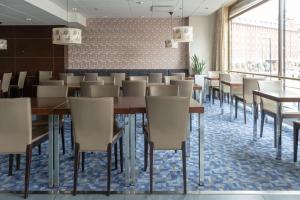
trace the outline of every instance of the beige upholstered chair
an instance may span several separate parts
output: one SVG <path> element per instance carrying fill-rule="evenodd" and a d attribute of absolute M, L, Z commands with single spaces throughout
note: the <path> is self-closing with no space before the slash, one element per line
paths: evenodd
<path fill-rule="evenodd" d="M 146 94 L 146 81 L 124 81 L 122 82 L 123 94 L 125 96 L 145 96 Z"/>
<path fill-rule="evenodd" d="M 43 81 L 47 81 L 52 79 L 52 71 L 39 71 L 39 83 Z"/>
<path fill-rule="evenodd" d="M 148 121 L 148 125 L 145 131 L 146 139 L 150 147 L 150 191 L 152 194 L 153 188 L 153 154 L 154 150 L 175 150 L 182 149 L 183 169 L 183 173 L 184 193 L 188 192 L 187 191 L 186 164 L 186 141 L 188 132 L 189 110 L 190 98 L 184 97 L 169 97 L 166 96 L 162 97 L 146 97 L 146 104 Z M 145 145 L 145 169 L 147 169 L 148 151 L 148 145 Z"/>
<path fill-rule="evenodd" d="M 179 80 L 185 80 L 185 78 L 186 74 L 184 73 L 171 73 L 171 76 L 178 76 L 179 78 Z"/>
<path fill-rule="evenodd" d="M 66 86 L 56 86 L 50 85 L 52 86 L 47 85 L 43 86 L 39 85 L 38 87 L 37 85 L 37 97 L 42 98 L 59 97 L 67 97 L 68 95 L 68 87 Z"/>
<path fill-rule="evenodd" d="M 18 97 L 22 97 L 23 95 L 23 91 L 24 87 L 27 74 L 27 72 L 25 71 L 21 72 L 19 72 L 18 80 L 17 85 L 10 85 L 10 87 L 16 89 L 18 93 L 17 94 Z"/>
<path fill-rule="evenodd" d="M 153 85 L 148 87 L 149 88 L 148 93 L 149 91 L 149 96 L 178 96 L 179 94 L 179 90 L 177 85 Z"/>
<path fill-rule="evenodd" d="M 149 76 L 149 83 L 162 83 L 162 73 L 150 73 Z"/>
<path fill-rule="evenodd" d="M 98 73 L 85 73 L 84 80 L 87 81 L 97 81 Z"/>
<path fill-rule="evenodd" d="M 129 76 L 129 80 L 132 81 L 146 81 L 147 84 L 149 81 L 149 77 L 147 76 Z"/>
<path fill-rule="evenodd" d="M 9 89 L 12 76 L 12 73 L 3 73 L 3 76 L 1 84 L 0 93 L 0 98 L 1 96 L 8 97 L 9 97 Z"/>
<path fill-rule="evenodd" d="M 84 78 L 84 76 L 67 76 L 65 80 L 66 85 L 75 84 L 80 84 L 81 80 L 82 82 Z"/>
<path fill-rule="evenodd" d="M 104 85 L 104 81 L 103 80 L 99 80 L 97 81 L 81 81 L 80 84 L 80 96 L 83 97 L 89 97 L 90 95 L 90 91 L 89 86 L 94 85 Z"/>
<path fill-rule="evenodd" d="M 98 76 L 97 80 L 103 80 L 104 81 L 104 85 L 115 85 L 115 77 L 111 76 Z"/>
<path fill-rule="evenodd" d="M 26 154 L 26 158 L 25 177 L 24 198 L 28 198 L 28 193 L 30 176 L 30 172 L 32 153 L 32 148 L 35 146 L 40 144 L 48 138 L 48 131 L 47 127 L 32 127 L 31 106 L 29 98 L 18 98 L 14 99 L 0 99 L 0 153 L 9 154 L 9 175 L 12 175 L 13 161 L 13 154 Z"/>
<path fill-rule="evenodd" d="M 118 85 L 121 89 L 122 85 L 122 81 L 124 81 L 126 77 L 126 73 L 111 73 L 111 77 L 112 75 L 115 79 L 115 85 Z"/>
<path fill-rule="evenodd" d="M 192 97 L 193 89 L 194 82 L 191 80 L 171 80 L 170 83 L 172 85 L 177 85 L 179 89 L 179 96 L 186 97 Z"/>
<path fill-rule="evenodd" d="M 265 98 L 261 98 L 261 122 L 260 133 L 260 137 L 262 137 L 263 133 L 263 128 L 265 119 L 265 115 L 267 115 L 273 118 L 274 118 L 274 146 L 277 147 L 277 139 L 276 135 L 277 135 L 276 131 L 277 107 L 276 102 Z M 271 92 L 281 92 L 283 89 L 283 84 L 281 80 L 274 81 L 270 81 L 264 80 L 262 81 L 258 81 L 259 89 L 260 91 Z M 286 118 L 300 118 L 300 113 L 298 110 L 294 110 L 287 107 L 283 105 L 282 108 L 282 120 Z M 282 128 L 282 122 L 280 122 L 280 128 Z"/>
<path fill-rule="evenodd" d="M 76 195 L 77 191 L 77 184 L 78 170 L 80 151 L 81 153 L 88 152 L 107 152 L 107 194 L 110 195 L 111 169 L 111 161 L 112 147 L 119 139 L 120 143 L 120 154 L 121 172 L 123 167 L 122 129 L 114 129 L 114 101 L 112 97 L 96 98 L 88 98 L 80 97 L 78 98 L 70 98 L 71 109 L 71 113 L 73 121 L 73 128 L 75 137 L 75 151 L 74 172 L 74 176 L 73 195 Z"/>
<path fill-rule="evenodd" d="M 178 76 L 164 76 L 164 82 L 166 85 L 170 85 L 170 81 L 173 80 L 180 80 L 180 77 Z"/>
<path fill-rule="evenodd" d="M 48 85 L 51 86 L 49 85 L 59 86 L 63 86 L 64 84 L 64 80 L 50 80 L 46 81 L 41 81 L 39 85 Z"/>
<path fill-rule="evenodd" d="M 115 85 L 91 85 L 90 87 L 89 85 L 90 93 L 89 91 L 90 97 L 118 97 L 119 95 L 119 87 Z"/>
<path fill-rule="evenodd" d="M 59 80 L 64 80 L 65 81 L 67 76 L 74 76 L 74 73 L 59 73 Z"/>
<path fill-rule="evenodd" d="M 259 89 L 258 86 L 258 81 L 260 80 L 264 80 L 261 78 L 243 78 L 243 91 L 242 95 L 240 94 L 236 94 L 234 95 L 235 101 L 235 118 L 237 118 L 237 113 L 238 103 L 239 101 L 243 103 L 244 113 L 244 122 L 246 125 L 247 120 L 246 119 L 246 106 L 250 104 L 251 106 L 253 103 L 253 91 Z"/>

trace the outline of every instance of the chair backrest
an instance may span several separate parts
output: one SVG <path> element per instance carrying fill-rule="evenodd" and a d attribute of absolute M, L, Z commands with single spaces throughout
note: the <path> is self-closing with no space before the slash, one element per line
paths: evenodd
<path fill-rule="evenodd" d="M 69 76 L 74 76 L 74 73 L 59 73 L 59 79 L 62 80 L 66 80 L 66 77 Z"/>
<path fill-rule="evenodd" d="M 97 80 L 103 80 L 104 81 L 104 85 L 115 85 L 115 77 L 111 76 L 98 76 Z"/>
<path fill-rule="evenodd" d="M 185 80 L 185 78 L 186 74 L 184 73 L 171 73 L 171 76 L 178 76 L 179 78 L 179 80 Z"/>
<path fill-rule="evenodd" d="M 98 76 L 98 73 L 85 73 L 84 80 L 87 81 L 96 81 Z"/>
<path fill-rule="evenodd" d="M 263 80 L 262 78 L 243 78 L 243 98 L 245 102 L 246 100 L 246 103 L 253 103 L 253 91 L 255 90 L 259 90 L 258 81 Z"/>
<path fill-rule="evenodd" d="M 18 98 L 14 99 L 0 99 L 0 153 L 26 153 L 26 145 L 31 144 L 32 138 L 32 125 L 31 104 L 29 98 Z"/>
<path fill-rule="evenodd" d="M 162 83 L 162 73 L 150 73 L 149 76 L 149 83 Z"/>
<path fill-rule="evenodd" d="M 51 80 L 52 78 L 52 71 L 39 71 L 39 83 L 43 81 Z"/>
<path fill-rule="evenodd" d="M 170 83 L 172 85 L 177 85 L 179 89 L 179 96 L 184 97 L 192 97 L 193 89 L 194 82 L 191 80 L 171 80 Z"/>
<path fill-rule="evenodd" d="M 221 81 L 231 82 L 230 81 L 230 74 L 224 73 L 220 73 L 219 76 L 219 85 L 221 90 Z M 229 93 L 230 91 L 230 87 L 227 85 L 223 84 L 223 92 L 225 93 Z"/>
<path fill-rule="evenodd" d="M 147 84 L 149 81 L 149 77 L 147 76 L 129 76 L 129 80 L 134 81 L 146 81 Z"/>
<path fill-rule="evenodd" d="M 164 81 L 166 85 L 170 85 L 170 81 L 173 80 L 180 80 L 180 77 L 178 76 L 164 76 Z"/>
<path fill-rule="evenodd" d="M 117 86 L 122 87 L 122 81 L 124 81 L 126 77 L 126 73 L 111 73 L 111 77 L 112 75 L 115 79 L 115 85 L 119 85 Z"/>
<path fill-rule="evenodd" d="M 84 78 L 83 76 L 67 76 L 65 80 L 65 82 L 67 85 L 70 84 L 80 84 L 81 80 L 82 82 Z"/>
<path fill-rule="evenodd" d="M 242 83 L 243 81 L 244 75 L 234 74 L 230 74 L 230 82 L 237 83 Z"/>
<path fill-rule="evenodd" d="M 3 76 L 1 87 L 2 92 L 5 93 L 9 91 L 9 88 L 12 76 L 12 73 L 4 73 Z"/>
<path fill-rule="evenodd" d="M 107 151 L 107 145 L 112 142 L 113 136 L 114 108 L 114 101 L 112 97 L 98 98 L 91 98 L 79 97 L 75 98 L 70 98 L 71 111 L 73 126 L 74 133 L 75 137 L 74 138 L 76 143 L 79 143 L 81 151 Z"/>
<path fill-rule="evenodd" d="M 25 82 L 27 74 L 27 72 L 25 71 L 21 71 L 23 72 L 19 72 L 18 83 L 19 84 L 17 84 L 19 89 L 23 89 L 24 87 Z"/>
<path fill-rule="evenodd" d="M 283 89 L 283 84 L 282 80 L 276 80 L 272 81 L 268 80 L 264 80 L 262 81 L 258 81 L 258 83 L 259 91 L 268 92 L 281 92 Z M 265 98 L 261 98 L 262 107 L 265 108 L 275 108 L 276 104 L 276 102 Z"/>
<path fill-rule="evenodd" d="M 104 85 L 104 81 L 103 80 L 99 80 L 97 81 L 81 81 L 80 84 L 80 96 L 83 97 L 89 97 L 90 95 L 90 91 L 89 86 L 94 85 Z"/>
<path fill-rule="evenodd" d="M 186 140 L 188 128 L 189 114 L 189 110 L 190 98 L 184 97 L 169 97 L 166 96 L 162 97 L 146 97 L 146 106 L 147 110 L 148 124 L 150 139 L 154 144 L 154 149 L 162 149 L 166 150 L 171 149 L 181 149 L 182 142 Z"/>
<path fill-rule="evenodd" d="M 68 95 L 68 87 L 66 86 L 52 86 L 54 85 L 48 86 L 44 86 L 38 85 L 37 88 L 37 97 L 41 98 L 56 97 L 67 97 Z"/>
<path fill-rule="evenodd" d="M 123 95 L 126 96 L 145 96 L 146 94 L 146 81 L 123 81 L 122 83 Z"/>
<path fill-rule="evenodd" d="M 89 86 L 89 97 L 118 97 L 120 92 L 119 90 L 119 86 L 113 85 L 93 85 Z"/>
<path fill-rule="evenodd" d="M 149 96 L 178 96 L 179 94 L 179 89 L 177 85 L 152 85 L 147 88 L 149 88 L 148 93 L 149 91 Z"/>
<path fill-rule="evenodd" d="M 47 81 L 41 81 L 39 85 L 50 85 L 63 86 L 64 84 L 64 80 L 49 80 Z"/>
<path fill-rule="evenodd" d="M 213 78 L 219 78 L 220 72 L 221 71 L 208 71 L 208 77 Z"/>

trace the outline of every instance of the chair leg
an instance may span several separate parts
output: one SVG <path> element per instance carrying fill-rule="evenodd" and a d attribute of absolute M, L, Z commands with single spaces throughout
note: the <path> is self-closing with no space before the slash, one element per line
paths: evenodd
<path fill-rule="evenodd" d="M 263 131 L 265 118 L 265 114 L 263 110 L 261 110 L 261 118 L 260 131 L 260 137 L 264 136 L 263 135 Z"/>
<path fill-rule="evenodd" d="M 9 165 L 8 176 L 12 176 L 13 167 L 13 163 L 14 155 L 13 154 L 9 154 Z"/>
<path fill-rule="evenodd" d="M 38 154 L 41 155 L 41 144 L 39 144 L 38 147 Z"/>
<path fill-rule="evenodd" d="M 151 142 L 149 143 L 150 149 L 150 193 L 154 192 L 153 191 L 153 160 L 154 146 L 153 142 Z"/>
<path fill-rule="evenodd" d="M 293 135 L 293 140 L 294 146 L 293 144 L 294 150 L 294 162 L 297 162 L 297 157 L 298 147 L 298 143 L 299 137 L 298 139 L 299 135 L 299 126 L 298 128 L 295 124 L 294 126 Z"/>
<path fill-rule="evenodd" d="M 65 138 L 64 129 L 64 125 L 62 125 L 61 128 L 61 135 L 62 145 L 63 155 L 65 155 Z"/>
<path fill-rule="evenodd" d="M 119 151 L 120 160 L 120 164 L 121 172 L 123 172 L 123 140 L 122 136 L 119 140 L 119 145 L 120 145 L 119 150 L 120 152 Z"/>
<path fill-rule="evenodd" d="M 277 148 L 277 130 L 276 132 L 277 126 L 277 120 L 275 116 L 274 118 L 274 148 Z"/>
<path fill-rule="evenodd" d="M 117 141 L 114 145 L 114 152 L 115 164 L 114 162 L 115 166 L 115 170 L 119 169 L 118 168 L 118 151 L 117 153 L 118 148 Z"/>
<path fill-rule="evenodd" d="M 189 120 L 190 126 L 190 131 L 192 131 L 192 113 L 190 113 L 190 122 Z"/>
<path fill-rule="evenodd" d="M 215 96 L 215 92 L 213 88 L 212 90 L 212 104 L 214 104 Z"/>
<path fill-rule="evenodd" d="M 78 174 L 79 158 L 80 154 L 79 153 L 79 144 L 77 143 L 76 142 L 75 147 L 74 163 L 74 169 L 73 184 L 73 195 L 75 196 L 77 193 L 77 184 Z"/>
<path fill-rule="evenodd" d="M 73 128 L 73 124 L 72 119 L 70 124 L 71 126 L 71 132 L 70 130 L 71 136 L 71 148 L 73 151 L 74 147 L 74 141 Z"/>
<path fill-rule="evenodd" d="M 26 159 L 25 176 L 25 181 L 24 196 L 25 200 L 28 196 L 29 183 L 30 177 L 30 172 L 32 156 L 32 147 L 31 145 L 27 145 L 26 150 Z"/>
<path fill-rule="evenodd" d="M 82 152 L 81 155 L 81 161 L 82 159 L 81 166 L 81 171 L 84 172 L 85 168 L 85 152 Z"/>
<path fill-rule="evenodd" d="M 144 138 L 144 171 L 147 171 L 148 157 L 148 142 L 146 138 L 146 135 Z"/>
<path fill-rule="evenodd" d="M 209 102 L 211 102 L 211 87 L 209 87 L 208 92 L 209 97 L 207 98 L 209 98 Z"/>
<path fill-rule="evenodd" d="M 17 154 L 16 157 L 16 170 L 19 170 L 20 168 L 20 154 Z"/>
<path fill-rule="evenodd" d="M 110 190 L 111 178 L 111 153 L 112 149 L 111 144 L 110 142 L 107 147 L 107 196 L 111 195 L 110 194 Z"/>
<path fill-rule="evenodd" d="M 235 119 L 237 119 L 237 114 L 238 102 L 237 98 L 235 98 Z"/>
<path fill-rule="evenodd" d="M 187 194 L 187 180 L 186 165 L 186 142 L 184 142 L 186 141 L 182 142 L 182 158 L 183 172 L 183 176 L 184 190 L 184 194 Z"/>
<path fill-rule="evenodd" d="M 247 124 L 246 115 L 246 102 L 244 100 L 243 104 L 244 112 L 244 124 Z"/>

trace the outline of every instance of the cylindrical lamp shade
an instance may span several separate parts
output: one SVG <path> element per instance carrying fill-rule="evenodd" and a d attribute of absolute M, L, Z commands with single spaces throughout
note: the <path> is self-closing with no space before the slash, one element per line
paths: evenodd
<path fill-rule="evenodd" d="M 73 28 L 65 28 L 61 27 L 63 28 L 53 28 L 52 31 L 53 31 L 52 38 L 53 41 L 51 42 L 54 44 L 62 45 L 75 44 L 81 44 L 82 40 L 81 33 L 82 32 L 81 29 Z"/>
<path fill-rule="evenodd" d="M 173 37 L 174 41 L 179 42 L 189 42 L 193 41 L 193 27 L 189 26 L 177 26 L 179 27 L 174 27 L 173 30 Z"/>
<path fill-rule="evenodd" d="M 172 39 L 167 39 L 169 40 L 165 40 L 165 48 L 178 48 L 178 43 L 176 42 Z"/>
<path fill-rule="evenodd" d="M 3 39 L 0 39 L 0 50 L 7 50 L 7 40 Z"/>

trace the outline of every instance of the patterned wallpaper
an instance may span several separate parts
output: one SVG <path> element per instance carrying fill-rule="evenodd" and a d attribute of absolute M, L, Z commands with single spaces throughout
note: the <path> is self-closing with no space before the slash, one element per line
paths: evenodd
<path fill-rule="evenodd" d="M 86 28 L 84 29 L 82 34 L 83 38 L 81 45 L 73 45 L 69 46 L 68 54 L 69 64 L 68 69 L 183 69 L 188 67 L 188 43 L 180 43 L 178 49 L 166 49 L 163 42 L 171 37 L 171 26 L 170 19 L 95 19 L 88 19 Z M 186 19 L 184 21 L 181 19 L 173 19 L 173 26 L 176 26 L 189 23 Z"/>

